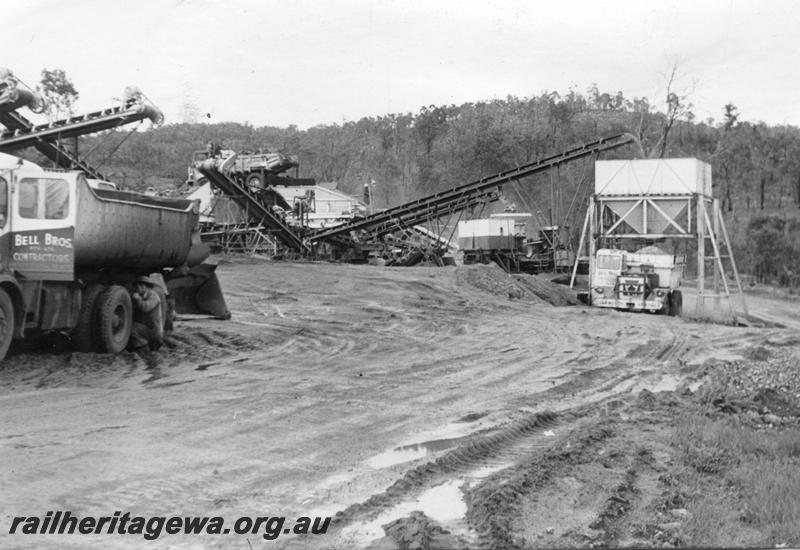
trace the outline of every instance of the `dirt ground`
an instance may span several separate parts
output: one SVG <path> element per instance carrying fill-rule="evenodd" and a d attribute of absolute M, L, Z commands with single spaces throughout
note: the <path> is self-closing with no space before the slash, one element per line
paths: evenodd
<path fill-rule="evenodd" d="M 222 261 L 218 273 L 233 319 L 181 318 L 161 351 L 113 356 L 76 353 L 53 344 L 50 350 L 15 347 L 0 367 L 1 546 L 25 548 L 449 548 L 677 546 L 696 542 L 699 509 L 687 483 L 705 483 L 703 495 L 718 491 L 721 510 L 730 501 L 733 516 L 718 529 L 716 545 L 799 544 L 800 540 L 782 540 L 734 514 L 739 502 L 711 477 L 689 479 L 682 462 L 679 418 L 688 410 L 725 412 L 700 389 L 721 370 L 751 360 L 755 349 L 796 364 L 800 310 L 793 298 L 760 294 L 747 296 L 755 322 L 743 327 L 569 305 L 572 296 L 538 278 L 511 278 L 494 266 L 393 268 L 315 263 L 281 263 L 242 258 Z M 282 537 L 268 542 L 259 535 L 164 535 L 153 543 L 136 536 L 7 535 L 12 515 L 42 515 L 55 509 L 102 517 L 118 510 L 145 515 L 334 517 L 326 535 Z M 784 414 L 780 429 L 791 430 L 792 411 Z M 768 413 L 756 409 L 755 424 Z"/>

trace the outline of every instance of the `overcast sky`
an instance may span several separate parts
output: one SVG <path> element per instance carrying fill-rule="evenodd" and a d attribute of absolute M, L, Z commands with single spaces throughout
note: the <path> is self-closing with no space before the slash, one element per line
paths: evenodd
<path fill-rule="evenodd" d="M 734 102 L 744 120 L 761 120 L 773 124 L 800 124 L 800 2 L 788 0 L 669 0 L 653 1 L 413 0 L 225 0 L 0 0 L 2 62 L 27 84 L 35 86 L 43 69 L 63 68 L 80 93 L 77 113 L 108 107 L 127 85 L 136 85 L 166 114 L 166 123 L 186 121 L 188 111 L 201 114 L 206 122 L 232 121 L 283 127 L 294 123 L 301 128 L 399 112 L 417 112 L 422 105 L 456 104 L 512 96 L 529 97 L 546 90 L 566 93 L 571 87 L 583 92 L 596 82 L 600 90 L 661 101 L 670 67 L 678 61 L 677 89 L 690 95 L 698 119 L 720 119 L 724 103 Z"/>

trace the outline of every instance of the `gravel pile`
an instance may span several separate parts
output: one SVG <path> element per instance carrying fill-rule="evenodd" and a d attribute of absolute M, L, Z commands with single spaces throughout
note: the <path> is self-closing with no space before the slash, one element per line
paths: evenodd
<path fill-rule="evenodd" d="M 579 303 L 575 294 L 566 287 L 549 281 L 543 276 L 538 276 L 522 274 L 509 275 L 505 271 L 495 264 L 485 265 L 478 264 L 458 267 L 457 277 L 458 283 L 468 285 L 494 295 L 514 300 L 522 300 L 534 302 L 543 301 L 555 306 L 574 305 Z"/>
<path fill-rule="evenodd" d="M 523 274 L 513 276 L 519 285 L 525 288 L 541 299 L 555 306 L 578 305 L 580 304 L 575 291 L 564 285 L 555 283 L 549 280 L 552 274 L 546 275 L 542 274 L 538 275 L 530 275 Z"/>
<path fill-rule="evenodd" d="M 786 347 L 767 348 L 759 346 L 750 350 L 746 360 L 717 366 L 706 382 L 698 389 L 697 396 L 701 401 L 727 413 L 742 414 L 753 421 L 774 425 L 800 423 L 800 362 L 794 348 Z"/>

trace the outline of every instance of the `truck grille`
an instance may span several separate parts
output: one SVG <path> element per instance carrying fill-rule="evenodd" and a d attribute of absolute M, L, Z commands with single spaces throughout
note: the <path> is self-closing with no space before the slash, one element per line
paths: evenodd
<path fill-rule="evenodd" d="M 642 295 L 644 292 L 644 280 L 637 278 L 622 278 L 619 280 L 618 287 L 619 291 L 622 295 L 627 296 Z"/>

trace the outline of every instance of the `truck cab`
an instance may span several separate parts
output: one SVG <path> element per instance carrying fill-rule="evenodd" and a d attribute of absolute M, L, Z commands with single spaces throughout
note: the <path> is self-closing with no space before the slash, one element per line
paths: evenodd
<path fill-rule="evenodd" d="M 77 179 L 84 177 L 78 172 L 46 171 L 31 163 L 15 161 L 10 167 L 7 159 L 0 159 L 0 274 L 10 277 L 12 273 L 27 279 L 73 280 L 73 241 L 77 207 L 76 187 Z"/>
<path fill-rule="evenodd" d="M 594 268 L 591 274 L 589 293 L 590 304 L 595 306 L 634 311 L 680 315 L 682 308 L 682 296 L 679 287 L 685 264 L 685 257 L 670 255 L 654 247 L 646 247 L 633 253 L 615 249 L 599 249 L 595 254 Z"/>
<path fill-rule="evenodd" d="M 33 164 L 5 158 L 0 160 L 0 359 L 6 353 L 12 338 L 22 336 L 27 328 L 43 327 L 47 330 L 70 326 L 80 304 L 72 300 L 75 294 L 69 287 L 74 285 L 74 254 L 73 241 L 77 207 L 76 194 L 76 179 L 79 173 L 71 172 L 46 171 Z M 46 280 L 52 284 L 45 286 L 41 283 Z"/>

